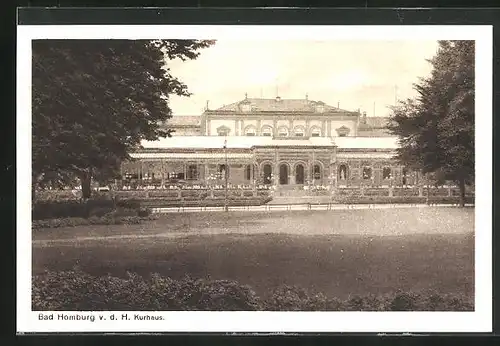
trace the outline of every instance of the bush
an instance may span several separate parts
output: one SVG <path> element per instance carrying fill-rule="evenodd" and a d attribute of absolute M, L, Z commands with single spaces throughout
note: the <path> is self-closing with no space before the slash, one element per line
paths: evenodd
<path fill-rule="evenodd" d="M 434 292 L 422 294 L 407 292 L 398 292 L 381 296 L 354 296 L 344 300 L 328 297 L 324 294 L 311 292 L 299 287 L 284 285 L 275 289 L 267 299 L 259 298 L 252 288 L 231 280 L 216 280 L 185 278 L 178 280 L 154 274 L 147 279 L 136 274 L 128 273 L 126 278 L 109 276 L 94 277 L 77 269 L 71 271 L 55 272 L 47 272 L 32 277 L 32 310 L 37 311 L 60 311 L 64 310 L 95 311 L 111 310 L 178 311 L 182 310 L 213 311 L 255 311 L 259 310 L 276 311 L 446 311 L 474 311 L 473 300 L 467 297 L 438 294 Z"/>
<path fill-rule="evenodd" d="M 116 205 L 118 207 L 129 209 L 140 209 L 141 205 L 141 200 L 135 199 L 129 199 L 127 200 L 117 200 Z"/>

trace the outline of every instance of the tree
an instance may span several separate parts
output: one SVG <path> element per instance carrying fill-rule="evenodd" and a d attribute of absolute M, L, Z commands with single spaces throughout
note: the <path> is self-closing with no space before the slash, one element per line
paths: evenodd
<path fill-rule="evenodd" d="M 172 75 L 167 62 L 174 59 L 188 60 L 198 58 L 199 50 L 211 46 L 215 41 L 194 40 L 37 40 L 33 42 L 32 109 L 33 132 L 32 147 L 33 186 L 59 186 L 67 184 L 76 177 L 81 181 L 84 199 L 90 197 L 91 191 L 90 187 L 91 179 L 97 176 L 101 179 L 115 175 L 122 161 L 128 158 L 128 153 L 139 145 L 142 139 L 153 140 L 170 135 L 170 131 L 161 126 L 171 115 L 172 111 L 169 107 L 169 95 L 189 96 L 188 87 Z"/>
<path fill-rule="evenodd" d="M 465 185 L 474 183 L 474 62 L 475 54 L 474 41 L 439 41 L 438 53 L 429 61 L 433 68 L 429 77 L 421 79 L 413 86 L 418 93 L 418 97 L 401 102 L 393 108 L 391 132 L 400 137 L 400 147 L 397 152 L 397 160 L 413 169 L 420 170 L 425 174 L 431 174 L 456 182 L 460 189 L 461 205 L 465 205 Z"/>

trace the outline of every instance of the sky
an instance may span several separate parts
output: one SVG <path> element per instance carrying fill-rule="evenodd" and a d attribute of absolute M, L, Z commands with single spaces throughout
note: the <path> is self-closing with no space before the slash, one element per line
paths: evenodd
<path fill-rule="evenodd" d="M 396 99 L 404 99 L 416 95 L 411 85 L 430 73 L 432 67 L 426 60 L 435 55 L 438 41 L 300 41 L 218 40 L 214 46 L 201 50 L 201 55 L 195 60 L 183 62 L 179 60 L 167 62 L 172 74 L 186 84 L 193 95 L 189 97 L 171 96 L 170 103 L 174 115 L 201 115 L 208 100 L 210 109 L 215 109 L 244 99 L 247 92 L 249 98 L 291 98 L 304 99 L 308 95 L 309 100 L 322 101 L 332 106 L 340 106 L 341 109 L 366 111 L 368 116 L 387 116 L 391 113 L 387 106 L 393 105 Z"/>

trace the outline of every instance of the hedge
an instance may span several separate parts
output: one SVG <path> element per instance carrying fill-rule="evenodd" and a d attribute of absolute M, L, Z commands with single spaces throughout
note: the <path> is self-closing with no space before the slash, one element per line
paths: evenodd
<path fill-rule="evenodd" d="M 103 216 L 116 208 L 115 202 L 110 199 L 91 199 L 86 201 L 67 200 L 63 201 L 51 201 L 35 202 L 32 206 L 32 217 L 34 220 L 49 219 L 67 217 L 74 217 L 87 218 L 91 216 Z"/>
<path fill-rule="evenodd" d="M 372 295 L 355 296 L 342 300 L 294 286 L 285 285 L 277 288 L 266 298 L 259 297 L 252 288 L 231 280 L 212 280 L 187 277 L 178 280 L 154 274 L 147 279 L 130 272 L 125 279 L 108 275 L 96 277 L 76 269 L 71 271 L 53 272 L 48 271 L 40 275 L 33 276 L 32 285 L 32 310 L 37 311 L 131 311 L 135 310 L 148 311 L 175 311 L 186 310 L 209 311 L 256 311 L 260 310 L 275 311 L 474 311 L 473 299 L 464 295 L 453 295 L 430 292 L 417 293 L 396 291 L 390 294 L 376 296 Z"/>
<path fill-rule="evenodd" d="M 101 217 L 96 216 L 92 216 L 88 218 L 83 218 L 75 217 L 38 220 L 32 220 L 32 229 L 36 230 L 52 228 L 69 227 L 96 225 L 117 225 L 128 224 L 126 225 L 140 224 L 146 221 L 156 219 L 150 215 L 150 210 L 144 210 L 139 212 L 135 211 L 135 215 L 115 215 L 111 213 Z"/>
<path fill-rule="evenodd" d="M 333 199 L 333 203 L 342 204 L 424 204 L 428 202 L 430 204 L 460 204 L 460 197 L 430 197 L 427 199 L 426 197 L 410 196 L 405 197 L 401 196 L 390 197 L 386 196 L 334 196 Z M 466 196 L 465 201 L 466 204 L 474 204 L 474 197 L 470 196 Z"/>
<path fill-rule="evenodd" d="M 129 208 L 140 206 L 150 208 L 173 207 L 210 207 L 223 206 L 225 202 L 224 196 L 220 196 L 218 197 L 201 199 L 197 198 L 184 198 L 183 200 L 175 199 L 177 200 L 160 199 L 156 198 L 152 199 L 132 200 L 120 201 L 116 203 L 121 206 L 131 207 Z M 272 197 L 267 196 L 253 197 L 234 197 L 228 197 L 227 202 L 229 206 L 252 206 L 265 204 L 272 200 Z"/>

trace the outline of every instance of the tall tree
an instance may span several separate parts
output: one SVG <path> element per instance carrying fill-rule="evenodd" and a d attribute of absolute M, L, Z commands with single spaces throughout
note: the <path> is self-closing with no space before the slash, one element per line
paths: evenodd
<path fill-rule="evenodd" d="M 153 140 L 170 135 L 170 131 L 160 126 L 170 117 L 172 112 L 169 106 L 169 95 L 190 96 L 187 86 L 171 74 L 167 61 L 175 59 L 189 60 L 198 58 L 201 49 L 211 46 L 215 41 L 195 40 L 33 40 L 32 107 L 33 136 L 32 145 L 33 187 L 47 185 L 64 185 L 76 177 L 81 181 L 84 199 L 90 197 L 91 192 L 90 185 L 92 177 L 108 178 L 116 173 L 122 160 L 127 159 L 129 151 L 138 146 L 142 139 Z"/>
<path fill-rule="evenodd" d="M 432 71 L 429 77 L 421 79 L 413 86 L 418 93 L 418 98 L 403 101 L 393 108 L 391 131 L 400 138 L 400 147 L 397 154 L 397 159 L 402 163 L 414 169 L 421 170 L 424 174 L 429 173 L 441 176 L 448 180 L 456 182 L 460 189 L 461 205 L 465 205 L 465 185 L 474 183 L 474 96 L 475 86 L 474 82 L 475 54 L 474 41 L 439 41 L 438 53 L 429 61 L 432 65 Z"/>

